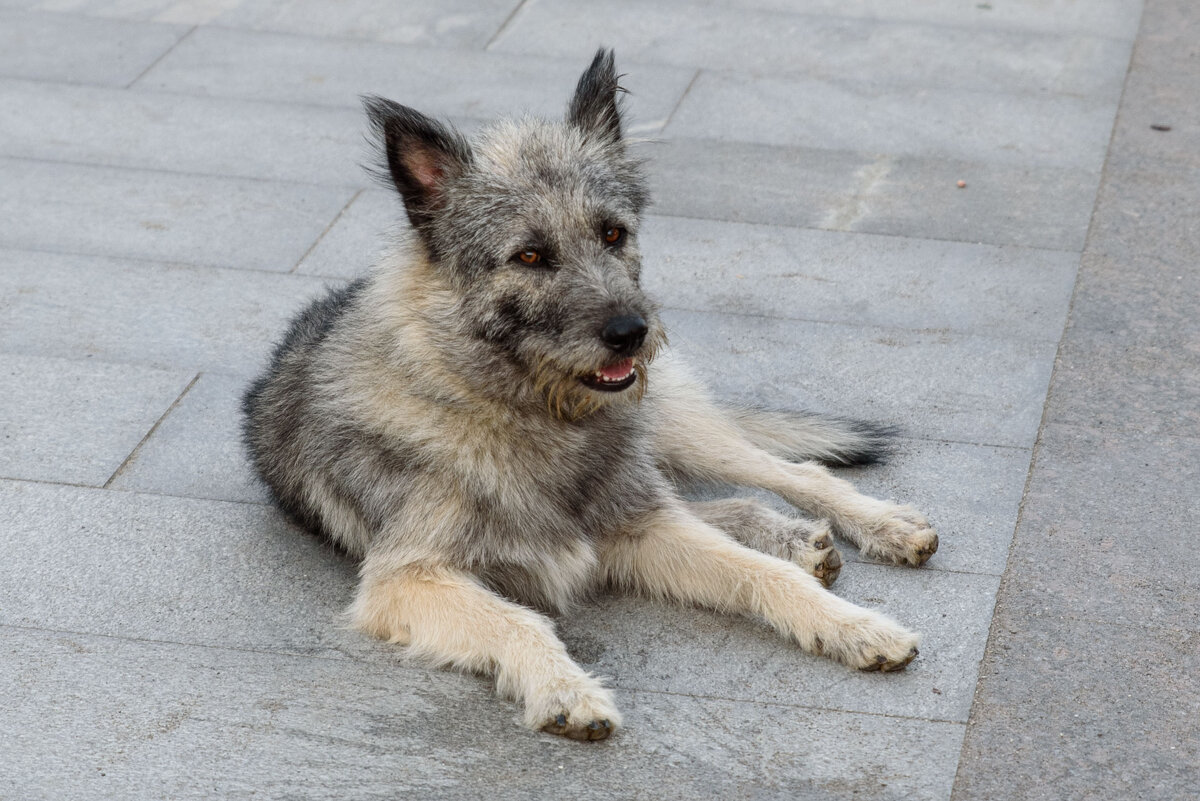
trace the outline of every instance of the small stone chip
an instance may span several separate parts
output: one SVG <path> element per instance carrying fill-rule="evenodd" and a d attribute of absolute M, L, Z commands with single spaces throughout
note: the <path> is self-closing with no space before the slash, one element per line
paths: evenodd
<path fill-rule="evenodd" d="M 1172 130 L 1171 126 L 1167 124 L 1157 123 L 1159 124 L 1151 124 L 1150 128 L 1155 131 L 1166 132 Z"/>
<path fill-rule="evenodd" d="M 967 184 L 964 180 L 958 180 L 956 184 L 958 188 L 966 188 Z"/>

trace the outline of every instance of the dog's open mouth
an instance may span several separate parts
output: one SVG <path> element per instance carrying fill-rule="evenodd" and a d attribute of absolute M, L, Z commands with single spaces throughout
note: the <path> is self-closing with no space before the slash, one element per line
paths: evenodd
<path fill-rule="evenodd" d="M 637 372 L 635 360 L 631 358 L 607 366 L 591 374 L 582 376 L 580 380 L 586 386 L 597 391 L 616 392 L 627 389 L 637 381 Z"/>

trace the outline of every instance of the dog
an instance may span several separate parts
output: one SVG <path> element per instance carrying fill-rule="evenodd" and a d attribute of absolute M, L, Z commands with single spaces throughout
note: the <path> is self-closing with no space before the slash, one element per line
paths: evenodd
<path fill-rule="evenodd" d="M 603 587 L 760 617 L 803 649 L 866 670 L 902 670 L 917 654 L 918 636 L 880 613 L 853 605 L 826 590 L 842 566 L 831 533 L 888 562 L 921 566 L 938 547 L 937 535 L 915 510 L 864 496 L 822 466 L 869 463 L 883 455 L 889 432 L 869 425 L 802 413 L 736 408 L 716 402 L 670 352 L 658 307 L 641 289 L 640 227 L 649 196 L 641 163 L 627 151 L 613 51 L 601 49 L 582 75 L 562 123 L 530 118 L 497 122 L 468 141 L 452 127 L 378 96 L 363 99 L 382 156 L 381 177 L 400 194 L 412 231 L 411 242 L 387 254 L 371 273 L 319 299 L 296 317 L 265 372 L 244 394 L 244 436 L 252 462 L 283 511 L 361 561 L 360 580 L 350 611 L 354 627 L 437 663 L 494 676 L 498 692 L 521 703 L 525 726 L 580 740 L 604 740 L 622 723 L 611 690 L 572 661 L 547 615 Z M 766 488 L 816 519 L 788 518 L 750 499 L 687 502 L 675 487 L 683 479 Z"/>

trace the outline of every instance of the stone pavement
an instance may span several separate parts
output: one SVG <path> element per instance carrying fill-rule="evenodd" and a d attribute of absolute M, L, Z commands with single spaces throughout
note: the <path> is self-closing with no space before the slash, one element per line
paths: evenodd
<path fill-rule="evenodd" d="M 1200 556 L 1193 545 L 1200 478 L 1200 277 L 1200 23 L 1192 0 L 926 0 L 730 0 L 714 4 L 583 0 L 0 0 L 0 671 L 0 799 L 628 797 L 878 799 L 1184 799 L 1200 797 Z M 859 674 L 798 652 L 754 622 L 627 598 L 602 599 L 559 622 L 572 654 L 614 684 L 627 726 L 608 742 L 582 745 L 516 728 L 515 709 L 476 677 L 409 666 L 399 651 L 344 628 L 356 567 L 282 521 L 249 475 L 238 445 L 237 396 L 304 299 L 365 269 L 403 216 L 396 200 L 367 179 L 358 94 L 379 93 L 469 128 L 504 112 L 558 113 L 598 44 L 616 46 L 633 131 L 651 167 L 657 203 L 643 237 L 647 282 L 665 305 L 673 340 L 722 396 L 900 423 L 906 432 L 890 465 L 846 472 L 867 491 L 917 503 L 939 527 L 943 549 L 920 571 L 850 560 L 834 591 L 893 615 L 924 633 L 921 657 L 900 675 Z"/>

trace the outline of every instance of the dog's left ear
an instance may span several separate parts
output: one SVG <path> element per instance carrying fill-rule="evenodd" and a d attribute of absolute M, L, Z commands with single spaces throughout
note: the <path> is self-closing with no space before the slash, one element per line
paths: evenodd
<path fill-rule="evenodd" d="M 626 91 L 619 86 L 612 50 L 601 48 L 596 54 L 591 64 L 581 77 L 569 106 L 566 120 L 586 133 L 616 143 L 620 142 L 622 137 L 620 112 L 617 97 L 619 92 Z"/>
<path fill-rule="evenodd" d="M 402 197 L 411 223 L 419 230 L 425 227 L 444 205 L 447 185 L 466 172 L 472 161 L 471 149 L 466 140 L 452 127 L 440 123 L 410 108 L 379 97 L 363 97 L 367 113 L 384 153 L 387 173 L 379 176 L 389 178 Z"/>

